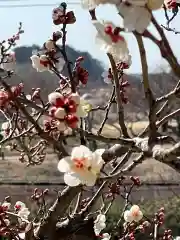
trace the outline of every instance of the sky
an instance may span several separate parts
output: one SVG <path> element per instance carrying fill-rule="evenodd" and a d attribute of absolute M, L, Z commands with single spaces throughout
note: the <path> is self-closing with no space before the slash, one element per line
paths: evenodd
<path fill-rule="evenodd" d="M 8 0 L 0 0 L 0 17 L 1 19 L 0 24 L 1 34 L 0 36 L 1 40 L 7 39 L 17 31 L 18 24 L 21 20 L 23 24 L 24 33 L 18 42 L 18 46 L 36 44 L 41 45 L 52 35 L 53 31 L 59 30 L 59 26 L 53 25 L 51 15 L 53 6 L 44 7 L 10 8 L 3 8 L 2 5 L 31 4 L 51 3 L 58 6 L 58 1 L 52 0 L 16 0 L 12 1 Z M 74 11 L 77 20 L 75 24 L 68 26 L 67 43 L 72 47 L 78 50 L 87 51 L 94 57 L 100 60 L 106 68 L 109 66 L 108 58 L 105 53 L 96 46 L 95 41 L 96 30 L 92 25 L 88 12 L 82 9 L 80 4 L 70 4 L 74 2 L 80 2 L 80 0 L 67 0 L 68 6 L 69 9 Z M 145 40 L 145 45 L 147 52 L 147 58 L 150 72 L 156 71 L 168 71 L 168 64 L 161 58 L 158 48 L 148 40 Z M 136 41 L 131 33 L 125 33 L 124 35 L 127 40 L 129 49 L 132 56 L 132 65 L 128 71 L 130 73 L 141 73 L 141 68 L 138 48 L 137 47 Z M 97 16 L 99 20 L 108 20 L 114 22 L 118 27 L 118 25 L 122 26 L 122 20 L 118 15 L 115 8 L 109 5 L 102 6 L 97 9 Z M 176 35 L 171 32 L 165 32 L 178 59 L 180 59 L 180 47 L 178 43 L 180 39 L 180 35 Z M 155 11 L 155 15 L 157 18 L 159 23 L 165 24 L 165 19 L 163 11 Z M 180 31 L 180 25 L 177 23 L 180 22 L 180 12 L 171 26 Z M 158 37 L 153 26 L 149 26 L 149 30 Z"/>

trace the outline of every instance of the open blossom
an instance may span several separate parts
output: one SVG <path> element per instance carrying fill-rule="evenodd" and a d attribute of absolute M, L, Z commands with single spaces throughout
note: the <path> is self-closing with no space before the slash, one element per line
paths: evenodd
<path fill-rule="evenodd" d="M 11 203 L 6 201 L 4 202 L 3 202 L 1 206 L 6 210 L 9 210 L 11 206 Z"/>
<path fill-rule="evenodd" d="M 42 55 L 40 56 L 36 55 L 33 55 L 29 58 L 32 60 L 32 64 L 33 68 L 34 68 L 39 72 L 41 72 L 50 70 L 50 61 L 48 59 L 46 55 Z"/>
<path fill-rule="evenodd" d="M 94 231 L 96 235 L 97 237 L 103 229 L 106 228 L 106 216 L 103 214 L 99 214 L 94 222 Z"/>
<path fill-rule="evenodd" d="M 65 62 L 63 58 L 59 58 L 56 62 L 55 64 L 53 61 L 49 60 L 47 56 L 45 55 L 41 55 L 39 56 L 35 54 L 30 57 L 30 60 L 31 58 L 33 68 L 35 68 L 38 72 L 51 71 L 52 66 L 56 67 L 59 70 L 57 71 L 62 71 L 64 67 Z"/>
<path fill-rule="evenodd" d="M 18 211 L 18 215 L 23 221 L 23 219 L 27 220 L 30 213 L 29 209 L 25 207 L 26 208 L 22 208 L 22 209 Z"/>
<path fill-rule="evenodd" d="M 151 14 L 147 8 L 146 9 L 146 5 L 147 3 L 147 7 L 151 10 L 156 10 L 162 7 L 164 1 L 162 0 L 127 0 L 126 2 L 124 1 L 117 5 L 116 6 L 120 14 L 123 18 L 124 26 L 126 30 L 131 32 L 132 31 L 136 30 L 138 32 L 142 34 L 144 31 L 149 25 L 151 21 Z"/>
<path fill-rule="evenodd" d="M 140 6 L 132 5 L 128 5 L 123 2 L 116 6 L 120 14 L 123 18 L 123 22 L 124 26 L 125 29 L 130 32 L 135 30 L 140 33 L 142 34 L 146 28 L 147 28 L 151 21 L 151 15 L 147 8 Z"/>
<path fill-rule="evenodd" d="M 57 92 L 56 92 L 49 94 L 48 98 L 50 103 L 51 103 L 52 107 L 50 110 L 50 115 L 55 118 L 57 119 L 56 124 L 57 127 L 59 131 L 65 131 L 68 127 L 73 128 L 74 128 L 78 127 L 79 119 L 87 117 L 88 113 L 90 110 L 90 108 L 86 102 L 82 100 L 81 99 L 78 93 L 71 93 L 71 94 L 67 96 L 63 96 L 63 95 Z"/>
<path fill-rule="evenodd" d="M 15 205 L 14 206 L 15 211 L 16 209 L 17 214 L 19 217 L 18 221 L 19 221 L 20 223 L 24 220 L 22 219 L 27 220 L 30 213 L 29 209 L 26 207 L 25 203 L 21 202 L 22 201 L 17 201 Z"/>
<path fill-rule="evenodd" d="M 140 209 L 139 206 L 135 205 L 134 205 L 129 209 L 131 210 L 126 210 L 124 213 L 124 218 L 126 222 L 130 222 L 134 221 L 137 222 L 141 220 L 143 216 L 143 214 Z"/>
<path fill-rule="evenodd" d="M 20 210 L 26 207 L 25 203 L 21 202 L 22 201 L 17 201 L 14 206 L 15 210 Z"/>
<path fill-rule="evenodd" d="M 59 171 L 64 173 L 64 180 L 67 185 L 72 186 L 78 186 L 79 184 L 83 184 L 89 186 L 93 186 L 96 182 L 96 180 L 104 163 L 104 162 L 101 156 L 104 151 L 104 149 L 99 149 L 94 152 L 93 152 L 88 148 L 85 146 L 81 145 L 73 148 L 71 155 L 60 160 L 58 164 L 58 169 Z"/>
<path fill-rule="evenodd" d="M 115 62 L 124 62 L 130 64 L 131 55 L 130 57 L 129 52 L 127 45 L 127 44 L 124 38 L 119 32 L 119 28 L 116 28 L 113 23 L 109 22 L 106 22 L 102 23 L 96 20 L 92 22 L 97 31 L 96 40 L 96 44 L 100 46 L 101 49 L 108 53 L 112 54 L 113 58 L 114 58 Z"/>
<path fill-rule="evenodd" d="M 10 124 L 7 120 L 7 122 L 2 123 L 1 128 L 1 132 L 4 137 L 10 134 L 11 128 Z"/>

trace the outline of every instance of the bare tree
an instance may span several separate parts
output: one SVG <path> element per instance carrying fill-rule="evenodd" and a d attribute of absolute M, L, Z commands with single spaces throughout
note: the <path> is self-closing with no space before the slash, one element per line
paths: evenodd
<path fill-rule="evenodd" d="M 143 132 L 136 137 L 130 137 L 129 132 L 124 120 L 124 108 L 126 101 L 123 90 L 129 84 L 123 81 L 124 69 L 129 67 L 126 61 L 117 62 L 113 52 L 108 49 L 107 54 L 110 64 L 109 74 L 112 81 L 112 93 L 107 103 L 94 109 L 87 104 L 81 105 L 78 93 L 81 84 L 87 84 L 88 72 L 80 65 L 84 58 L 80 57 L 73 63 L 69 61 L 66 52 L 66 25 L 75 23 L 76 19 L 72 11 L 67 12 L 67 6 L 64 2 L 59 7 L 53 10 L 53 20 L 56 25 L 62 25 L 61 32 L 55 32 L 52 37 L 45 43 L 42 51 L 32 56 L 33 67 L 40 71 L 49 70 L 55 74 L 60 81 L 60 86 L 49 97 L 49 101 L 45 103 L 41 97 L 41 89 L 36 89 L 28 96 L 23 90 L 23 85 L 12 86 L 8 83 L 13 72 L 9 68 L 9 64 L 13 62 L 13 55 L 7 51 L 16 43 L 23 31 L 21 24 L 18 33 L 8 40 L 1 43 L 1 79 L 0 102 L 1 112 L 7 120 L 6 127 L 4 127 L 4 137 L 1 141 L 1 145 L 7 145 L 20 153 L 20 161 L 29 165 L 43 164 L 48 148 L 53 148 L 60 161 L 58 165 L 60 171 L 65 172 L 64 181 L 70 184 L 61 191 L 57 192 L 57 197 L 51 207 L 47 208 L 45 198 L 47 191 L 38 193 L 37 188 L 32 197 L 40 206 L 37 216 L 33 220 L 28 220 L 29 213 L 26 207 L 21 203 L 15 205 L 15 212 L 9 211 L 8 204 L 10 199 L 6 198 L 0 209 L 0 234 L 10 239 L 72 239 L 96 239 L 98 236 L 94 230 L 94 217 L 99 213 L 106 215 L 111 207 L 117 195 L 121 195 L 124 199 L 125 203 L 124 209 L 115 227 L 111 233 L 112 237 L 118 236 L 118 239 L 135 239 L 137 227 L 135 223 L 142 218 L 142 214 L 137 206 L 127 212 L 128 207 L 133 205 L 129 197 L 133 188 L 140 185 L 139 178 L 131 177 L 131 187 L 122 194 L 119 189 L 124 183 L 125 177 L 138 165 L 153 158 L 157 161 L 169 166 L 179 173 L 180 169 L 180 142 L 177 142 L 170 136 L 159 133 L 159 128 L 170 119 L 179 115 L 180 107 L 166 114 L 169 105 L 179 98 L 180 86 L 180 80 L 169 93 L 156 98 L 151 88 L 149 80 L 147 58 L 143 39 L 146 38 L 152 41 L 158 48 L 162 56 L 169 64 L 175 76 L 180 79 L 180 66 L 173 52 L 162 27 L 158 23 L 150 9 L 151 21 L 159 35 L 158 39 L 149 30 L 145 29 L 141 35 L 136 29 L 132 32 L 138 45 L 142 68 L 142 84 L 146 101 L 148 105 L 148 114 L 149 124 Z M 112 103 L 116 104 L 118 121 L 121 132 L 121 137 L 104 137 L 101 133 L 108 118 Z M 163 222 L 164 216 L 163 209 L 159 210 L 153 221 L 149 220 L 142 223 L 149 226 L 149 233 L 153 233 L 153 239 L 160 239 L 164 236 L 172 237 L 170 232 L 159 235 L 158 230 Z M 79 107 L 89 114 L 98 114 L 98 110 L 104 112 L 104 118 L 99 130 L 95 133 L 86 115 L 82 116 L 78 112 Z M 119 41 L 124 41 L 120 33 L 125 29 L 117 27 L 112 31 L 112 25 L 98 34 L 109 34 L 114 44 Z M 75 140 L 74 145 L 79 146 L 80 156 L 77 155 L 77 147 L 71 157 L 67 158 L 70 154 L 69 140 Z M 98 147 L 102 142 L 108 146 L 105 150 L 100 149 L 94 154 L 87 148 L 94 142 L 93 148 Z M 96 211 L 92 211 L 98 199 L 102 200 L 101 207 Z M 61 71 L 65 63 L 69 77 L 62 76 Z M 91 9 L 90 14 L 93 20 L 97 24 L 96 11 Z M 123 229 L 119 228 L 123 220 L 123 215 L 127 222 Z M 111 172 L 106 170 L 106 166 L 111 163 L 113 167 Z M 13 216 L 19 220 L 19 224 L 15 221 L 9 222 Z M 85 148 L 91 156 L 82 155 Z M 91 197 L 84 199 L 88 191 L 91 191 Z M 136 153 L 128 165 L 125 163 Z M 61 47 L 57 43 L 58 39 L 62 41 Z M 102 237 L 108 240 L 107 234 Z M 25 236 L 19 235 L 23 232 Z M 106 194 L 107 186 L 109 190 Z"/>

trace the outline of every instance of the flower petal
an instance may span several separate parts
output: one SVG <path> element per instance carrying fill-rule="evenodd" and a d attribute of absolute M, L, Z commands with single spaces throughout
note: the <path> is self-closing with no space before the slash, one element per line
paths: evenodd
<path fill-rule="evenodd" d="M 95 185 L 97 178 L 98 177 L 94 174 L 90 172 L 88 172 L 90 173 L 85 175 L 87 176 L 83 179 L 79 179 L 82 180 L 82 184 L 86 184 L 84 185 L 91 187 Z"/>
<path fill-rule="evenodd" d="M 82 184 L 81 183 L 80 179 L 79 179 L 77 174 L 72 172 L 68 173 L 65 173 L 64 176 L 64 182 L 69 186 L 74 187 L 80 185 L 78 184 Z"/>
<path fill-rule="evenodd" d="M 87 117 L 88 113 L 84 110 L 83 106 L 80 104 L 77 108 L 77 109 L 76 113 L 78 117 L 83 118 Z"/>
<path fill-rule="evenodd" d="M 88 158 L 92 159 L 92 153 L 91 151 L 88 147 L 81 145 L 77 147 L 74 147 L 71 154 L 72 159 L 77 158 Z"/>
<path fill-rule="evenodd" d="M 127 209 L 124 213 L 124 220 L 127 222 L 132 222 L 133 220 L 133 218 L 130 211 L 128 210 Z"/>
<path fill-rule="evenodd" d="M 93 154 L 93 158 L 91 163 L 92 171 L 93 172 L 97 174 L 99 173 L 104 163 L 104 160 L 102 159 L 102 155 L 105 150 L 106 149 L 97 149 Z"/>
<path fill-rule="evenodd" d="M 111 38 L 105 33 L 105 28 L 104 24 L 96 20 L 93 20 L 92 22 L 97 31 L 96 40 L 96 44 L 101 45 L 102 45 L 103 41 L 104 42 L 109 45 L 113 44 L 112 43 L 112 42 Z"/>
<path fill-rule="evenodd" d="M 111 235 L 107 233 L 103 233 L 102 235 L 102 239 L 105 240 L 109 240 L 111 237 Z"/>
<path fill-rule="evenodd" d="M 66 157 L 60 160 L 57 167 L 60 172 L 69 172 L 70 171 L 71 157 L 67 156 L 69 157 Z"/>
<path fill-rule="evenodd" d="M 103 214 L 99 214 L 94 222 L 96 223 L 97 222 L 106 222 L 106 216 Z"/>
<path fill-rule="evenodd" d="M 133 205 L 130 210 L 132 212 L 136 212 L 140 211 L 140 209 L 138 205 Z"/>
<path fill-rule="evenodd" d="M 137 216 L 134 216 L 134 220 L 135 222 L 139 222 L 143 217 L 143 213 L 140 211 L 139 211 Z"/>

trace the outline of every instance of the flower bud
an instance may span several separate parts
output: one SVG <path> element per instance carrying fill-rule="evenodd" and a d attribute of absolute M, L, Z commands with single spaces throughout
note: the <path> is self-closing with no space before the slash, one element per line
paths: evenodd
<path fill-rule="evenodd" d="M 44 47 L 49 51 L 55 50 L 56 46 L 55 48 L 55 44 L 53 40 L 49 40 L 45 42 Z"/>

